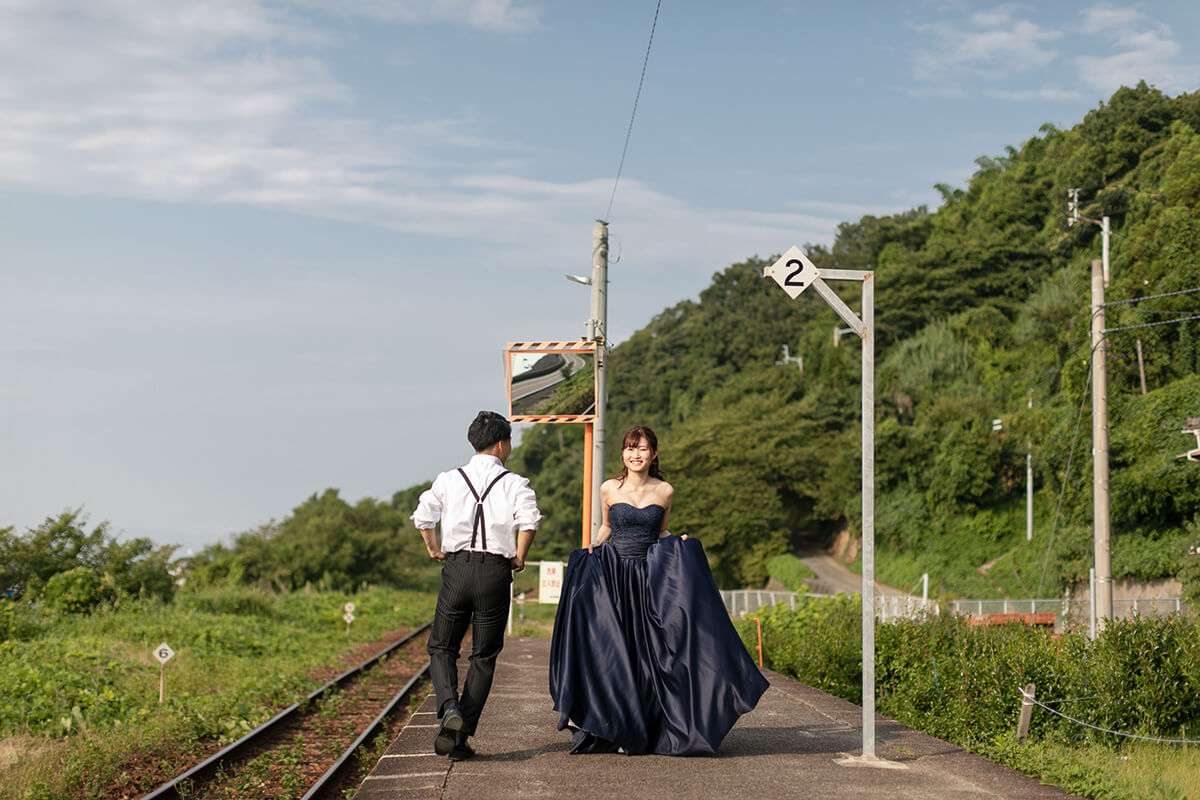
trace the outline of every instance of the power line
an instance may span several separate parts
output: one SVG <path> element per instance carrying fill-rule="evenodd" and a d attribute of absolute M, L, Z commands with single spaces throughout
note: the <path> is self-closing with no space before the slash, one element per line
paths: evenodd
<path fill-rule="evenodd" d="M 1063 481 L 1061 486 L 1045 554 L 1037 591 L 1034 596 L 1040 596 L 1046 574 L 1049 559 L 1054 540 L 1065 493 L 1070 480 L 1070 474 L 1071 464 L 1078 439 L 1079 429 L 1083 410 L 1088 394 L 1085 392 L 1081 394 L 1081 399 L 1075 422 L 1075 428 L 1064 471 Z M 1086 382 L 1090 383 L 1093 357 L 1089 362 L 1089 368 Z M 1094 355 L 1095 345 L 1091 349 Z"/>
<path fill-rule="evenodd" d="M 1192 288 L 1178 291 L 1160 294 L 1108 302 L 1101 304 L 1102 307 L 1107 307 L 1120 305 L 1137 303 L 1148 300 L 1165 298 L 1195 293 L 1200 292 L 1200 288 Z"/>
<path fill-rule="evenodd" d="M 658 0 L 640 78 L 630 119 L 610 199 L 603 220 L 607 221 L 610 217 L 612 208 L 627 152 L 633 125 L 644 82 L 645 75 L 661 5 L 661 0 Z"/>
<path fill-rule="evenodd" d="M 1168 325 L 1177 324 L 1193 320 L 1200 320 L 1200 315 L 1196 315 L 1178 319 L 1174 319 L 1148 323 L 1110 328 L 1103 329 L 1104 334 L 1120 331 L 1147 328 Z"/>

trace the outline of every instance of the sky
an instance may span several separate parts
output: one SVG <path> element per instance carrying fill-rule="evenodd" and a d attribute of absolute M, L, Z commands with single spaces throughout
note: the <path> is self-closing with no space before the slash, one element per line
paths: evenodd
<path fill-rule="evenodd" d="M 610 223 L 609 339 L 619 344 L 664 309 L 694 297 L 731 263 L 809 243 L 832 244 L 838 223 L 941 202 L 935 184 L 965 187 L 979 156 L 996 156 L 1036 135 L 1045 122 L 1069 128 L 1121 86 L 1146 81 L 1171 95 L 1200 89 L 1200 3 L 810 2 L 663 0 L 646 62 L 657 0 L 325 0 L 0 0 L 0 525 L 21 533 L 71 508 L 120 535 L 197 549 L 286 516 L 307 497 L 333 486 L 346 500 L 384 499 L 470 457 L 465 428 L 478 409 L 507 410 L 502 351 L 508 341 L 580 338 L 589 312 L 589 290 L 563 277 L 590 272 L 592 228 L 601 217 Z M 623 169 L 615 180 L 644 64 L 646 68 Z"/>

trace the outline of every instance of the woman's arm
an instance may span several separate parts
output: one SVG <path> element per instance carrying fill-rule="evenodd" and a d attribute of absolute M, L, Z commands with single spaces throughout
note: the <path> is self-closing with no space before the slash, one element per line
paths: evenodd
<path fill-rule="evenodd" d="M 660 530 L 660 539 L 670 535 L 668 527 L 668 521 L 673 501 L 674 493 L 673 487 L 668 483 L 664 482 L 659 495 L 660 503 L 664 509 L 664 513 Z"/>
<path fill-rule="evenodd" d="M 602 544 L 611 536 L 611 529 L 609 519 L 610 491 L 611 493 L 610 481 L 605 481 L 601 486 L 600 497 L 600 501 L 602 508 L 602 517 L 601 524 L 594 539 L 590 541 L 588 548 L 589 553 L 593 552 L 595 546 Z"/>

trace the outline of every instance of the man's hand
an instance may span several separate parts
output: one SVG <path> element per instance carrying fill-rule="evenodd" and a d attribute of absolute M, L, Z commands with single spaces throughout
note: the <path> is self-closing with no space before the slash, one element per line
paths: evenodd
<path fill-rule="evenodd" d="M 513 572 L 521 572 L 525 567 L 525 559 L 519 556 L 515 556 L 510 559 Z"/>
<path fill-rule="evenodd" d="M 446 561 L 446 555 L 442 550 L 434 529 L 418 529 L 427 548 L 427 551 L 431 559 L 441 562 Z"/>

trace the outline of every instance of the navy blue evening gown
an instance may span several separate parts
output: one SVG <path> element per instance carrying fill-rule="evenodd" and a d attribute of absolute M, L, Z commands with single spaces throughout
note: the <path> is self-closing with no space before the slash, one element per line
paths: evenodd
<path fill-rule="evenodd" d="M 640 509 L 624 502 L 610 505 L 611 542 L 595 548 L 590 555 L 585 548 L 571 553 L 554 626 L 549 673 L 550 693 L 561 716 L 558 729 L 569 728 L 574 732 L 571 752 L 614 752 L 683 755 L 714 753 L 739 717 L 753 708 L 769 684 L 748 654 L 729 619 L 698 539 L 658 538 L 665 509 L 655 504 Z"/>

